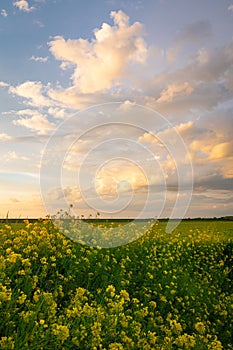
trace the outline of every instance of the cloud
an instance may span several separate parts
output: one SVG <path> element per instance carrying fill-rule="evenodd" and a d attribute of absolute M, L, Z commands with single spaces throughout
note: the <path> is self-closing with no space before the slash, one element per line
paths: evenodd
<path fill-rule="evenodd" d="M 137 141 L 141 143 L 143 142 L 146 143 L 152 144 L 156 144 L 160 142 L 159 140 L 162 140 L 165 144 L 166 146 L 166 140 L 168 144 L 171 140 L 172 138 L 177 137 L 179 137 L 175 135 L 179 134 L 181 137 L 185 137 L 189 132 L 189 134 L 193 134 L 194 128 L 194 123 L 193 121 L 189 121 L 185 123 L 182 123 L 178 124 L 174 127 L 170 126 L 166 127 L 165 129 L 156 133 L 152 132 L 147 132 L 140 136 Z"/>
<path fill-rule="evenodd" d="M 143 86 L 145 93 L 145 98 L 144 103 L 149 107 L 154 108 L 161 113 L 172 114 L 181 119 L 194 110 L 212 110 L 222 103 L 231 100 L 233 85 L 233 40 L 229 43 L 222 47 L 210 50 L 202 49 L 190 56 L 188 63 L 184 66 L 175 70 L 171 70 L 167 69 L 156 75 Z M 179 89 L 181 91 L 173 91 Z"/>
<path fill-rule="evenodd" d="M 43 22 L 42 24 L 42 22 L 38 20 L 35 20 L 32 22 L 40 28 L 44 28 L 45 26 Z"/>
<path fill-rule="evenodd" d="M 146 44 L 142 37 L 143 33 L 143 27 L 141 23 L 136 22 L 130 26 L 129 19 L 124 12 L 120 11 L 116 12 L 112 11 L 111 16 L 114 22 L 113 27 L 106 23 L 102 24 L 101 28 L 94 31 L 94 38 L 90 41 L 81 38 L 74 40 L 69 39 L 65 40 L 62 36 L 58 36 L 49 42 L 50 50 L 55 58 L 62 61 L 62 67 L 66 67 L 69 63 L 74 66 L 74 72 L 72 77 L 73 83 L 79 90 L 80 92 L 85 94 L 99 92 L 120 84 L 122 79 L 128 75 L 131 63 L 137 63 L 141 64 L 146 61 L 147 51 Z"/>
<path fill-rule="evenodd" d="M 21 11 L 26 12 L 27 12 L 27 13 L 32 11 L 35 10 L 35 7 L 30 7 L 28 1 L 24 0 L 18 0 L 20 1 L 16 1 L 12 4 L 16 7 Z"/>
<path fill-rule="evenodd" d="M 29 116 L 33 116 L 37 114 L 39 112 L 35 109 L 22 109 L 24 110 L 19 110 L 15 112 L 16 115 L 23 116 L 27 116 L 25 115 Z"/>
<path fill-rule="evenodd" d="M 231 4 L 228 8 L 228 10 L 233 12 L 233 4 Z"/>
<path fill-rule="evenodd" d="M 179 31 L 174 40 L 174 46 L 170 49 L 167 52 L 167 57 L 169 61 L 175 61 L 178 55 L 184 46 L 189 45 L 199 46 L 207 39 L 211 36 L 211 27 L 209 22 L 207 21 L 200 20 L 191 23 L 186 26 Z"/>
<path fill-rule="evenodd" d="M 188 121 L 190 122 L 182 123 L 180 124 L 175 127 L 175 128 L 179 134 L 183 137 L 187 135 L 188 133 L 193 134 L 194 125 L 194 121 Z"/>
<path fill-rule="evenodd" d="M 67 88 L 49 89 L 48 96 L 55 102 L 59 105 L 65 107 L 65 108 L 78 109 L 86 108 L 88 106 L 104 103 L 109 100 L 110 95 L 111 97 L 111 102 L 119 101 L 119 96 L 113 96 L 110 92 L 88 93 L 81 93 L 78 87 L 72 86 Z"/>
<path fill-rule="evenodd" d="M 212 50 L 201 49 L 191 56 L 187 65 L 174 71 L 165 70 L 161 73 L 156 75 L 150 74 L 147 79 L 143 78 L 143 71 L 154 71 L 153 60 L 147 61 L 149 51 L 143 39 L 143 27 L 141 23 L 129 24 L 129 18 L 122 11 L 111 13 L 113 25 L 103 23 L 100 29 L 96 29 L 92 41 L 81 38 L 74 40 L 57 37 L 49 42 L 50 50 L 56 59 L 61 60 L 63 66 L 71 65 L 73 69 L 71 78 L 73 84 L 66 89 L 60 86 L 54 87 L 50 85 L 44 86 L 39 82 L 26 82 L 16 87 L 11 87 L 10 92 L 26 98 L 25 102 L 32 106 L 45 107 L 81 109 L 91 105 L 103 103 L 107 101 L 132 100 L 156 109 L 161 113 L 172 114 L 181 119 L 189 111 L 196 109 L 213 109 L 220 102 L 227 101 L 233 84 L 233 77 L 232 73 L 233 59 L 232 53 L 233 42 L 220 49 Z M 188 38 L 198 45 L 200 39 L 199 25 L 206 37 L 210 31 L 208 22 L 195 22 L 177 34 L 177 42 L 188 42 Z"/>
<path fill-rule="evenodd" d="M 0 13 L 1 13 L 1 16 L 6 17 L 8 16 L 7 11 L 4 9 L 2 9 Z"/>
<path fill-rule="evenodd" d="M 2 158 L 4 162 L 5 161 L 8 162 L 12 160 L 28 160 L 31 158 L 17 154 L 15 151 L 11 151 L 7 152 Z"/>
<path fill-rule="evenodd" d="M 175 84 L 168 85 L 167 89 L 162 91 L 158 100 L 157 99 L 157 103 L 163 103 L 170 102 L 176 98 L 180 97 L 181 96 L 186 96 L 192 93 L 194 89 L 193 89 L 192 85 L 188 82 L 185 82 L 181 84 Z"/>
<path fill-rule="evenodd" d="M 62 188 L 53 188 L 48 191 L 47 195 L 49 199 L 57 203 L 59 200 L 63 200 L 64 198 L 69 201 L 73 204 L 81 201 L 82 200 L 82 196 L 78 187 L 74 186 L 65 186 Z"/>
<path fill-rule="evenodd" d="M 184 67 L 173 72 L 166 77 L 172 81 L 183 81 L 185 77 L 189 76 L 189 81 L 202 82 L 211 82 L 216 81 L 221 78 L 225 78 L 226 72 L 232 68 L 233 62 L 233 40 L 230 43 L 222 47 L 211 50 L 206 50 L 202 49 L 197 52 L 191 56 L 191 60 L 189 64 Z"/>
<path fill-rule="evenodd" d="M 16 203 L 20 202 L 20 200 L 14 197 L 9 199 L 11 201 L 9 202 Z"/>
<path fill-rule="evenodd" d="M 38 62 L 43 62 L 43 63 L 48 61 L 48 57 L 45 57 L 35 56 L 34 55 L 30 57 L 30 61 L 31 60 Z"/>
<path fill-rule="evenodd" d="M 16 125 L 25 127 L 31 130 L 36 131 L 38 135 L 46 135 L 55 128 L 55 124 L 48 121 L 48 120 L 45 116 L 38 112 L 37 111 L 33 112 L 29 110 L 28 112 L 27 110 L 24 112 L 20 111 L 23 113 L 20 115 L 31 115 L 31 118 L 23 118 L 15 120 L 13 120 L 13 124 Z"/>
<path fill-rule="evenodd" d="M 126 163 L 126 161 L 121 161 L 112 161 L 100 170 L 97 174 L 95 180 L 95 184 L 97 193 L 102 196 L 112 196 L 113 198 L 117 197 L 118 193 L 130 192 L 149 185 L 149 180 L 141 170 L 141 169 L 134 164 L 129 163 L 131 162 Z M 119 173 L 119 166 L 122 169 Z"/>
<path fill-rule="evenodd" d="M 55 118 L 60 119 L 64 119 L 69 116 L 68 112 L 63 108 L 56 108 L 50 107 L 48 110 L 48 114 L 49 114 Z"/>
<path fill-rule="evenodd" d="M 54 103 L 52 101 L 43 95 L 43 93 L 45 93 L 48 88 L 44 87 L 41 82 L 29 81 L 27 81 L 15 87 L 11 86 L 9 89 L 10 93 L 27 99 L 26 102 L 29 105 L 40 107 L 41 106 L 50 106 Z"/>
<path fill-rule="evenodd" d="M 209 159 L 213 160 L 225 158 L 229 158 L 229 157 L 233 158 L 233 141 L 229 142 L 223 142 L 218 144 L 214 146 L 210 153 Z"/>
<path fill-rule="evenodd" d="M 5 133 L 0 133 L 0 142 L 10 141 L 12 138 L 11 136 Z"/>
<path fill-rule="evenodd" d="M 156 136 L 153 132 L 147 132 L 145 133 L 141 136 L 138 138 L 138 142 L 143 143 L 148 143 L 152 144 L 154 143 L 158 143 L 158 140 Z"/>
<path fill-rule="evenodd" d="M 0 87 L 7 87 L 10 85 L 8 83 L 1 81 L 0 82 Z"/>

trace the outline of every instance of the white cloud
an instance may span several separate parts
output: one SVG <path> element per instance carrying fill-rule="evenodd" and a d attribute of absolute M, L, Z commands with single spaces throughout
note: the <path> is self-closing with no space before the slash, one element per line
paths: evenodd
<path fill-rule="evenodd" d="M 8 16 L 7 11 L 4 9 L 2 9 L 1 12 L 1 16 L 6 17 Z"/>
<path fill-rule="evenodd" d="M 34 56 L 34 55 L 30 57 L 30 61 L 31 60 L 38 62 L 43 62 L 43 63 L 48 61 L 48 57 Z"/>
<path fill-rule="evenodd" d="M 17 120 L 13 120 L 13 124 L 16 125 L 25 127 L 31 130 L 36 131 L 38 135 L 46 135 L 55 128 L 55 124 L 52 123 L 47 120 L 46 116 L 45 116 L 40 113 L 36 111 L 34 113 L 30 110 L 25 110 L 27 111 L 20 111 L 22 112 L 21 114 L 18 112 L 19 115 L 31 115 L 31 118 L 22 118 Z"/>
<path fill-rule="evenodd" d="M 36 9 L 34 8 L 36 7 L 30 7 L 28 1 L 24 0 L 20 0 L 13 3 L 13 5 L 19 9 L 21 11 L 26 12 L 30 12 Z"/>
<path fill-rule="evenodd" d="M 35 20 L 32 22 L 40 28 L 44 28 L 45 27 L 44 23 L 38 20 Z"/>
<path fill-rule="evenodd" d="M 48 113 L 54 117 L 54 118 L 61 119 L 65 119 L 68 115 L 68 114 L 65 109 L 61 108 L 54 108 L 50 107 L 48 110 Z"/>
<path fill-rule="evenodd" d="M 0 133 L 0 143 L 1 141 L 5 142 L 3 141 L 8 141 L 12 139 L 13 138 L 9 135 L 5 133 Z"/>
<path fill-rule="evenodd" d="M 2 157 L 3 161 L 10 162 L 8 161 L 15 160 L 27 160 L 31 159 L 29 158 L 28 157 L 17 154 L 15 151 L 10 151 L 8 152 Z"/>
<path fill-rule="evenodd" d="M 37 114 L 39 112 L 35 109 L 22 109 L 24 110 L 19 110 L 16 112 L 15 113 L 16 115 L 23 116 L 33 116 Z"/>
<path fill-rule="evenodd" d="M 129 73 L 131 63 L 141 63 L 145 62 L 147 54 L 147 48 L 142 36 L 143 32 L 143 27 L 141 23 L 137 22 L 129 26 L 129 19 L 123 11 L 113 12 L 110 13 L 114 23 L 113 27 L 104 22 L 101 28 L 94 31 L 94 39 L 90 41 L 81 38 L 74 40 L 69 39 L 67 40 L 60 36 L 55 37 L 52 41 L 49 42 L 50 50 L 56 59 L 61 60 L 63 68 L 66 67 L 67 63 L 74 65 L 74 72 L 72 77 L 74 85 L 79 88 L 79 92 L 87 94 L 98 92 L 119 85 L 122 78 L 126 77 Z"/>
<path fill-rule="evenodd" d="M 134 106 L 135 106 L 135 102 L 131 102 L 130 100 L 127 100 L 122 103 L 120 105 L 119 109 L 123 111 L 126 111 L 130 109 Z"/>
<path fill-rule="evenodd" d="M 44 87 L 41 82 L 27 81 L 15 87 L 11 86 L 9 89 L 9 92 L 18 96 L 23 97 L 27 99 L 26 103 L 29 105 L 40 107 L 41 106 L 50 106 L 54 103 L 42 94 L 49 88 Z"/>
<path fill-rule="evenodd" d="M 54 101 L 56 101 L 57 105 L 60 105 L 67 108 L 76 109 L 80 109 L 85 108 L 88 106 L 97 104 L 104 103 L 109 100 L 110 95 L 112 101 L 119 101 L 119 96 L 115 97 L 113 95 L 112 97 L 110 93 L 92 93 L 84 94 L 86 93 L 81 93 L 78 87 L 74 86 L 68 88 L 50 89 L 48 92 L 48 96 Z"/>
<path fill-rule="evenodd" d="M 1 81 L 0 82 L 0 87 L 7 87 L 10 85 L 8 83 Z"/>

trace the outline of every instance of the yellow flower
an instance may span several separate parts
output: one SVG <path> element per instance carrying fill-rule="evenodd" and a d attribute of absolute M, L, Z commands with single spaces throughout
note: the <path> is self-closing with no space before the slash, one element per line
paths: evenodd
<path fill-rule="evenodd" d="M 106 292 L 109 293 L 111 298 L 113 298 L 115 294 L 115 287 L 113 285 L 110 285 L 106 288 Z"/>
<path fill-rule="evenodd" d="M 213 350 L 223 350 L 223 347 L 220 341 L 216 339 L 215 340 L 210 343 L 212 344 L 208 344 L 207 347 L 208 349 Z"/>
<path fill-rule="evenodd" d="M 205 326 L 203 322 L 197 322 L 195 325 L 195 329 L 196 329 L 198 333 L 203 334 L 205 333 Z"/>
<path fill-rule="evenodd" d="M 185 347 L 187 349 L 193 348 L 195 346 L 196 342 L 194 336 L 189 335 L 186 333 L 182 334 L 184 335 L 180 335 L 177 339 L 176 337 L 175 344 L 178 345 L 180 347 Z"/>
<path fill-rule="evenodd" d="M 12 337 L 1 337 L 0 342 L 0 348 L 3 350 L 12 350 L 16 347 L 14 347 L 14 342 Z"/>
<path fill-rule="evenodd" d="M 66 326 L 55 324 L 53 326 L 52 333 L 58 338 L 61 343 L 65 343 L 64 342 L 69 336 L 69 328 Z"/>
<path fill-rule="evenodd" d="M 20 305 L 22 305 L 26 299 L 28 297 L 22 292 L 20 296 L 18 298 L 18 300 L 17 300 Z"/>
<path fill-rule="evenodd" d="M 27 257 L 26 259 L 22 259 L 22 264 L 28 267 L 32 266 L 31 265 L 31 263 Z"/>
<path fill-rule="evenodd" d="M 21 257 L 21 254 L 16 254 L 18 253 L 11 252 L 8 258 L 7 259 L 9 262 L 14 263 L 18 260 L 16 259 Z"/>
<path fill-rule="evenodd" d="M 47 264 L 47 259 L 48 258 L 44 257 L 40 259 L 41 263 L 43 264 Z"/>
<path fill-rule="evenodd" d="M 11 299 L 12 293 L 11 289 L 7 289 L 7 287 L 1 284 L 3 283 L 0 283 L 0 284 L 0 302 L 3 301 L 10 301 Z"/>
<path fill-rule="evenodd" d="M 38 282 L 38 276 L 34 275 L 33 278 L 33 282 L 32 289 L 35 289 Z"/>
<path fill-rule="evenodd" d="M 148 335 L 150 343 L 150 344 L 154 345 L 157 341 L 158 337 L 157 337 L 155 332 L 148 331 Z"/>
<path fill-rule="evenodd" d="M 148 303 L 152 306 L 150 307 L 156 308 L 157 305 L 155 301 L 151 301 Z"/>
<path fill-rule="evenodd" d="M 121 295 L 124 299 L 125 300 L 129 301 L 130 300 L 129 295 L 129 293 L 125 290 L 121 290 L 120 293 L 120 297 Z"/>
<path fill-rule="evenodd" d="M 124 348 L 122 344 L 120 343 L 115 342 L 110 344 L 109 345 L 108 349 L 111 350 L 124 350 Z"/>
<path fill-rule="evenodd" d="M 180 323 L 179 323 L 175 320 L 171 320 L 170 323 L 171 328 L 174 333 L 179 334 L 182 332 L 182 327 Z"/>

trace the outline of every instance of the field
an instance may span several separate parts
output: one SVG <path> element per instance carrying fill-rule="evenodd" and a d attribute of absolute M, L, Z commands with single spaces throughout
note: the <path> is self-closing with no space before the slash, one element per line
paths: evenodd
<path fill-rule="evenodd" d="M 233 348 L 233 222 L 215 221 L 183 221 L 172 234 L 165 234 L 165 222 L 159 222 L 145 235 L 133 243 L 115 248 L 104 249 L 85 246 L 72 241 L 57 231 L 50 220 L 32 223 L 12 224 L 0 224 L 0 303 L 1 309 L 0 348 L 21 350 L 98 349 L 121 350 L 126 349 L 193 349 L 200 350 L 204 349 L 225 350 Z"/>

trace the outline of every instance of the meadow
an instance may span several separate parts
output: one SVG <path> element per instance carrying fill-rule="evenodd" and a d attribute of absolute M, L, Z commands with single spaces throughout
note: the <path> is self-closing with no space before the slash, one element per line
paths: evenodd
<path fill-rule="evenodd" d="M 18 224 L 3 223 L 0 227 L 0 349 L 34 350 L 85 349 L 107 350 L 148 349 L 166 350 L 170 349 L 223 350 L 233 349 L 233 221 L 184 221 L 170 234 L 165 233 L 166 222 L 158 222 L 142 237 L 130 244 L 115 248 L 88 247 L 72 241 L 57 230 L 49 219 L 31 223 L 27 221 Z"/>

